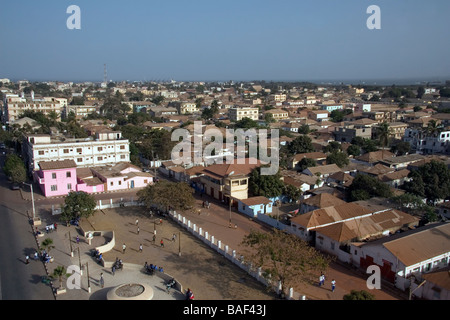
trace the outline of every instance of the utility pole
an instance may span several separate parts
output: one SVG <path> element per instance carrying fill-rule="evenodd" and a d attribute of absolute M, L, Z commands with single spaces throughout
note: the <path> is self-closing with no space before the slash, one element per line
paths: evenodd
<path fill-rule="evenodd" d="M 80 275 L 82 275 L 82 269 L 81 260 L 80 253 L 80 249 L 81 248 L 77 247 L 78 251 L 79 264 L 80 270 Z"/>
<path fill-rule="evenodd" d="M 181 232 L 179 232 L 179 251 L 178 255 L 181 256 Z"/>
<path fill-rule="evenodd" d="M 88 291 L 90 293 L 91 293 L 91 289 L 90 284 L 89 275 L 88 262 L 86 262 L 87 275 Z"/>
<path fill-rule="evenodd" d="M 30 184 L 23 182 L 23 184 L 30 186 L 31 190 L 32 204 L 33 219 L 33 223 L 35 222 L 35 218 L 36 218 L 35 214 L 35 210 L 34 197 L 33 188 L 32 184 Z"/>
<path fill-rule="evenodd" d="M 73 249 L 72 244 L 70 230 L 69 232 L 69 241 L 70 247 L 71 257 L 73 257 Z"/>
<path fill-rule="evenodd" d="M 409 296 L 408 300 L 411 300 L 412 299 L 412 295 L 414 291 L 415 291 L 419 288 L 426 283 L 426 280 L 423 280 L 413 291 L 412 289 L 412 285 L 415 279 L 416 278 L 412 275 L 410 278 L 411 284 L 410 282 L 409 292 Z"/>

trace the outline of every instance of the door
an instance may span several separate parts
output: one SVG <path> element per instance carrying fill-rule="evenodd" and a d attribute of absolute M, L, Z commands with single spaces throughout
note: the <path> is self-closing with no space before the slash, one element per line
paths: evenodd
<path fill-rule="evenodd" d="M 134 188 L 134 180 L 131 180 L 131 188 Z"/>

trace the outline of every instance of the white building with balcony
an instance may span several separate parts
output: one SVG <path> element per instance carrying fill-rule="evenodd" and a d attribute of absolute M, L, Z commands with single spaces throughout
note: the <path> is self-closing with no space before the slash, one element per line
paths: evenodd
<path fill-rule="evenodd" d="M 88 167 L 109 165 L 113 165 L 120 162 L 130 162 L 129 140 L 122 138 L 122 133 L 118 131 L 105 131 L 96 133 L 95 138 L 91 137 L 86 139 L 74 139 L 54 138 L 50 135 L 46 134 L 38 134 L 28 135 L 23 145 L 23 155 L 28 171 L 32 172 L 39 169 L 39 162 L 44 161 L 67 160 L 67 159 L 74 160 L 78 167 Z"/>

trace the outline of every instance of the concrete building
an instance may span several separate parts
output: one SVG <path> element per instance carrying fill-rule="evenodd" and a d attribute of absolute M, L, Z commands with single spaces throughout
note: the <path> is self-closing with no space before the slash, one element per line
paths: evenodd
<path fill-rule="evenodd" d="M 349 142 L 351 143 L 354 138 L 357 137 L 361 137 L 365 139 L 371 139 L 372 135 L 372 128 L 370 127 L 364 128 L 358 128 L 357 126 L 353 125 L 347 125 L 343 127 L 335 127 L 335 131 L 333 133 L 335 137 L 335 140 L 339 142 Z"/>
<path fill-rule="evenodd" d="M 230 121 L 239 121 L 243 119 L 244 118 L 249 118 L 255 121 L 259 119 L 259 109 L 257 108 L 230 108 L 228 113 Z"/>
<path fill-rule="evenodd" d="M 85 139 L 68 139 L 62 138 L 58 139 L 47 134 L 38 134 L 28 135 L 23 144 L 23 154 L 27 169 L 32 172 L 38 169 L 41 161 L 71 160 L 75 161 L 77 167 L 86 167 L 113 164 L 120 162 L 130 162 L 130 158 L 129 143 L 128 139 L 122 138 L 122 133 L 117 131 L 104 130 L 96 133 L 95 139 L 91 138 Z"/>
<path fill-rule="evenodd" d="M 4 107 L 3 122 L 11 122 L 16 120 L 27 110 L 38 112 L 42 112 L 43 114 L 48 115 L 53 112 L 57 114 L 57 120 L 61 120 L 61 114 L 64 108 L 67 104 L 67 99 L 51 98 L 43 98 L 35 99 L 34 93 L 32 92 L 31 97 L 27 98 L 23 94 L 20 98 L 18 95 L 8 95 L 4 100 Z"/>

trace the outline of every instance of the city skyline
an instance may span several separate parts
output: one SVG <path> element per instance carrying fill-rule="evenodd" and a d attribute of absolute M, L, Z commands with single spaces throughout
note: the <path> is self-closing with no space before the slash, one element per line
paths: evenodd
<path fill-rule="evenodd" d="M 315 82 L 350 81 L 356 83 L 381 80 L 442 81 L 450 78 L 450 62 L 446 58 L 450 52 L 450 44 L 444 40 L 450 23 L 446 16 L 450 8 L 450 3 L 438 0 L 432 2 L 408 1 L 361 1 L 351 0 L 344 3 L 329 0 L 313 1 L 254 1 L 217 3 L 200 0 L 192 2 L 170 1 L 159 3 L 148 1 L 134 1 L 131 7 L 122 1 L 107 2 L 77 0 L 46 3 L 28 1 L 5 3 L 0 14 L 0 32 L 4 44 L 0 49 L 0 76 L 17 80 L 44 81 L 102 82 L 104 63 L 108 68 L 108 81 L 152 81 L 173 79 L 180 81 L 306 81 Z M 365 23 L 370 16 L 366 11 L 370 5 L 379 5 L 381 12 L 381 30 L 370 30 Z M 65 24 L 70 16 L 66 11 L 71 4 L 81 8 L 81 30 L 69 30 Z"/>

